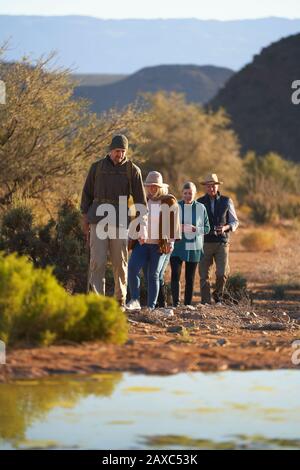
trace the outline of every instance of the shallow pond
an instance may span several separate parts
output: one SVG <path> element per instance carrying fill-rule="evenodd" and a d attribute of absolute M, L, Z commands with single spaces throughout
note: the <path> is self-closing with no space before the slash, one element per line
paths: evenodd
<path fill-rule="evenodd" d="M 190 449 L 194 448 L 219 449 L 259 448 L 263 449 L 300 448 L 300 374 L 298 370 L 290 371 L 273 371 L 233 372 L 180 374 L 172 376 L 154 376 L 113 373 L 98 374 L 86 377 L 67 376 L 35 380 L 17 381 L 11 384 L 0 384 L 0 449 L 23 448 L 155 449 Z"/>

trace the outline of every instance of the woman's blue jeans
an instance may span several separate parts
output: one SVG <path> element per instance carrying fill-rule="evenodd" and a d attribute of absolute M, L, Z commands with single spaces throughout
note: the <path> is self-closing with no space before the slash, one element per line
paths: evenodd
<path fill-rule="evenodd" d="M 171 253 L 169 253 L 165 255 L 165 258 L 163 263 L 161 269 L 159 277 L 160 281 L 160 286 L 164 285 L 164 277 L 166 269 L 170 260 Z"/>
<path fill-rule="evenodd" d="M 160 283 L 159 277 L 166 255 L 159 253 L 159 249 L 157 244 L 146 244 L 141 245 L 138 243 L 133 250 L 129 260 L 128 269 L 128 280 L 131 297 L 134 300 L 138 300 L 140 296 L 140 272 L 143 267 L 145 269 L 147 282 L 147 306 L 151 308 L 155 308 L 159 291 Z"/>

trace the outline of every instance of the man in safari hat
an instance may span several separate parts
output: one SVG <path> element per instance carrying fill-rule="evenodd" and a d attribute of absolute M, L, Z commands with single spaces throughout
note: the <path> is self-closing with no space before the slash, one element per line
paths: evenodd
<path fill-rule="evenodd" d="M 201 184 L 205 186 L 206 194 L 198 199 L 198 202 L 202 203 L 206 208 L 211 229 L 209 233 L 204 236 L 204 255 L 199 264 L 201 295 L 201 300 L 204 305 L 206 303 L 211 304 L 211 298 L 209 274 L 214 261 L 216 265 L 216 287 L 213 293 L 213 298 L 217 304 L 221 304 L 224 292 L 225 283 L 229 273 L 229 241 L 230 231 L 234 232 L 237 228 L 239 223 L 235 210 L 233 202 L 230 198 L 220 194 L 219 187 L 223 182 L 219 180 L 217 174 L 213 173 L 208 175 Z"/>

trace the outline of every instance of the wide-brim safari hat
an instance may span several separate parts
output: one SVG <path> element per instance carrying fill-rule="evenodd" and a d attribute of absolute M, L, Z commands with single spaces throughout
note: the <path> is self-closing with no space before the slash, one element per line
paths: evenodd
<path fill-rule="evenodd" d="M 203 185 L 212 183 L 213 184 L 223 184 L 223 181 L 219 181 L 217 174 L 212 173 L 207 175 L 204 181 L 200 182 Z"/>
<path fill-rule="evenodd" d="M 163 179 L 162 174 L 156 171 L 152 171 L 150 172 L 149 172 L 144 183 L 145 187 L 146 186 L 154 185 L 161 188 L 165 188 L 169 186 L 167 184 L 163 182 Z"/>

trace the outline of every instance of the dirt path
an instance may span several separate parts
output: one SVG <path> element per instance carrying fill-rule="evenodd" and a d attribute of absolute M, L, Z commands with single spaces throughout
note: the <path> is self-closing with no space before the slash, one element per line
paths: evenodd
<path fill-rule="evenodd" d="M 227 307 L 203 306 L 199 305 L 199 277 L 196 282 L 195 303 L 194 311 L 184 308 L 174 310 L 174 316 L 168 317 L 144 313 L 129 315 L 130 330 L 128 342 L 122 346 L 107 345 L 99 342 L 80 344 L 65 344 L 52 346 L 48 348 L 31 348 L 7 352 L 7 365 L 0 365 L 0 382 L 19 378 L 28 378 L 41 377 L 54 374 L 75 373 L 81 374 L 105 371 L 127 371 L 158 374 L 173 374 L 179 372 L 227 370 L 231 369 L 300 368 L 292 363 L 293 342 L 300 339 L 299 281 L 300 277 L 300 248 L 296 238 L 292 240 L 284 234 L 280 234 L 280 243 L 278 249 L 265 253 L 250 253 L 242 249 L 241 239 L 247 230 L 242 227 L 233 238 L 231 249 L 231 273 L 240 272 L 247 278 L 249 286 L 253 292 L 254 301 L 252 305 L 247 302 L 243 305 Z M 285 287 L 285 297 L 279 300 L 274 299 L 272 286 L 277 283 L 283 283 Z"/>
<path fill-rule="evenodd" d="M 212 371 L 232 369 L 258 369 L 295 368 L 291 360 L 293 340 L 300 339 L 300 322 L 291 318 L 288 314 L 274 309 L 264 313 L 258 309 L 244 312 L 235 309 L 198 306 L 196 310 L 177 309 L 174 316 L 167 319 L 163 316 L 144 313 L 130 315 L 130 334 L 128 342 L 122 346 L 106 345 L 99 342 L 76 345 L 58 345 L 47 348 L 38 348 L 15 350 L 8 354 L 7 364 L 0 367 L 0 381 L 7 381 L 13 379 L 42 377 L 47 375 L 72 373 L 81 374 L 109 371 L 129 371 L 139 373 L 166 374 L 197 371 Z"/>

